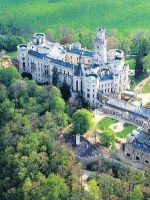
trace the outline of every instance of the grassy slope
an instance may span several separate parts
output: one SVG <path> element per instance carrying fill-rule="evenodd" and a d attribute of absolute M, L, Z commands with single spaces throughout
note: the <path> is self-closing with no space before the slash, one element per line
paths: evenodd
<path fill-rule="evenodd" d="M 16 20 L 16 24 L 25 24 L 30 25 L 33 31 L 45 31 L 50 28 L 66 27 L 77 28 L 88 28 L 94 30 L 97 26 L 113 29 L 115 28 L 122 32 L 138 29 L 145 28 L 150 28 L 150 11 L 149 0 L 86 0 L 73 0 L 75 1 L 67 0 L 12 0 L 14 1 L 8 0 L 0 0 L 0 6 L 1 4 L 0 13 L 0 21 L 6 21 L 10 18 Z"/>

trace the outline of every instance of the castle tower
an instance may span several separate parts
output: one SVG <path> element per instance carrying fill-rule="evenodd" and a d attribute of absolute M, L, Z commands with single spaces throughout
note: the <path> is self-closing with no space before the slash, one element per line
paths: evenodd
<path fill-rule="evenodd" d="M 105 37 L 105 29 L 98 28 L 96 31 L 96 37 L 94 41 L 94 45 L 93 58 L 93 65 L 96 64 L 101 65 L 105 65 L 103 64 L 107 63 L 107 41 Z"/>
<path fill-rule="evenodd" d="M 33 44 L 36 45 L 40 45 L 44 43 L 45 43 L 46 37 L 44 33 L 36 33 L 35 35 L 34 33 L 33 40 Z"/>
<path fill-rule="evenodd" d="M 27 62 L 27 51 L 28 53 L 27 45 L 22 44 L 17 46 L 18 54 L 17 59 L 18 57 L 19 67 L 19 71 L 20 73 L 27 72 L 27 65 L 28 67 Z"/>

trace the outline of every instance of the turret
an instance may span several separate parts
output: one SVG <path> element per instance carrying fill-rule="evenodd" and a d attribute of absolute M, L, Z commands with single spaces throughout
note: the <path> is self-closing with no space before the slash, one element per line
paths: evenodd
<path fill-rule="evenodd" d="M 105 29 L 98 28 L 96 32 L 96 37 L 94 41 L 94 45 L 93 58 L 93 66 L 94 64 L 99 65 L 103 65 L 107 63 L 107 41 L 105 37 Z"/>
<path fill-rule="evenodd" d="M 44 33 L 37 33 L 33 35 L 33 44 L 36 45 L 40 45 L 44 43 L 45 43 L 46 37 Z"/>
<path fill-rule="evenodd" d="M 145 123 L 144 127 L 144 131 L 145 133 L 150 134 L 150 118 L 147 123 Z"/>
<path fill-rule="evenodd" d="M 26 71 L 27 61 L 27 54 L 28 48 L 27 50 L 27 45 L 23 44 L 21 44 L 17 46 L 18 54 L 17 59 L 18 57 L 19 67 L 19 71 L 22 73 Z"/>

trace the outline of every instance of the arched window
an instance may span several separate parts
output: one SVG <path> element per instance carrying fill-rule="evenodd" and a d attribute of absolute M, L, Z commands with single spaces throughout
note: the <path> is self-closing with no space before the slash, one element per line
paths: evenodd
<path fill-rule="evenodd" d="M 125 155 L 128 157 L 132 156 L 128 153 Z"/>
<path fill-rule="evenodd" d="M 139 161 L 140 159 L 140 157 L 136 156 L 136 160 Z"/>
<path fill-rule="evenodd" d="M 76 90 L 78 93 L 78 79 L 76 82 Z"/>
<path fill-rule="evenodd" d="M 147 160 L 144 161 L 146 162 L 144 163 L 149 164 L 149 161 Z"/>

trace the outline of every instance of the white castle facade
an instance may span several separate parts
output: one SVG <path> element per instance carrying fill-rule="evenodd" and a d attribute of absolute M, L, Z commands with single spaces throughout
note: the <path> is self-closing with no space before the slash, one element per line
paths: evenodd
<path fill-rule="evenodd" d="M 69 85 L 71 89 L 72 93 L 77 94 L 78 93 L 82 93 L 85 99 L 92 103 L 97 104 L 99 101 L 97 97 L 99 93 L 102 94 L 115 97 L 120 97 L 123 92 L 129 88 L 129 81 L 128 74 L 129 66 L 124 63 L 125 59 L 124 52 L 121 50 L 116 49 L 107 51 L 107 41 L 105 35 L 105 30 L 99 28 L 96 32 L 96 37 L 94 41 L 94 48 L 93 52 L 86 50 L 82 48 L 80 43 L 74 43 L 69 45 L 63 46 L 57 43 L 53 43 L 46 40 L 45 34 L 41 33 L 38 33 L 33 36 L 33 40 L 26 45 L 22 44 L 18 46 L 18 53 L 19 69 L 20 73 L 30 73 L 33 79 L 38 83 L 47 83 L 52 84 L 53 78 L 54 68 L 58 75 L 59 85 L 61 85 L 65 81 Z"/>

